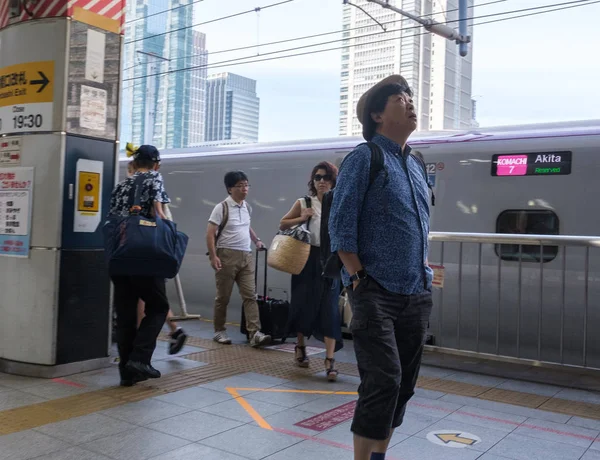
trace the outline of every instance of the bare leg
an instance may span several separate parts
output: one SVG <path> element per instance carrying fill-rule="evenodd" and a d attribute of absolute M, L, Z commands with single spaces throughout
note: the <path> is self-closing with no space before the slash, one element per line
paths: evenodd
<path fill-rule="evenodd" d="M 138 299 L 137 308 L 137 328 L 139 329 L 142 320 L 145 316 L 145 303 L 142 299 Z"/>
<path fill-rule="evenodd" d="M 309 360 L 306 355 L 305 344 L 305 339 L 303 333 L 297 333 L 297 344 L 295 348 L 295 361 L 298 366 L 305 368 L 309 367 Z"/>
<path fill-rule="evenodd" d="M 171 310 L 170 309 L 167 316 L 167 320 L 166 322 L 172 334 L 173 333 L 177 331 L 177 324 L 173 321 L 170 319 L 174 316 Z"/>
<path fill-rule="evenodd" d="M 166 323 L 170 330 L 169 346 L 168 350 L 170 354 L 174 354 L 178 353 L 183 347 L 188 337 L 186 333 L 180 328 L 178 328 L 177 324 L 170 319 L 174 316 L 173 315 L 172 311 L 169 309 L 166 320 Z"/>
<path fill-rule="evenodd" d="M 326 337 L 324 339 L 326 347 L 326 352 L 325 367 L 327 379 L 332 382 L 337 380 L 338 371 L 335 368 L 335 362 L 334 357 L 336 340 L 334 338 Z"/>
<path fill-rule="evenodd" d="M 325 340 L 326 350 L 326 355 L 329 359 L 334 357 L 334 353 L 336 341 L 334 338 L 326 337 L 323 339 Z"/>
<path fill-rule="evenodd" d="M 391 440 L 392 434 L 385 440 L 375 440 L 362 437 L 355 434 L 354 437 L 354 460 L 370 460 L 372 453 L 385 453 Z"/>

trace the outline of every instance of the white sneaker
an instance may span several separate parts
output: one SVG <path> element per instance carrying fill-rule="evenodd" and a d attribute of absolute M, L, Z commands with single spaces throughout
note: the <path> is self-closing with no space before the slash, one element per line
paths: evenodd
<path fill-rule="evenodd" d="M 263 334 L 263 333 L 259 331 L 258 330 L 250 340 L 250 345 L 253 347 L 257 347 L 266 345 L 270 343 L 271 341 L 271 336 Z"/>
<path fill-rule="evenodd" d="M 225 331 L 219 331 L 214 334 L 213 340 L 221 344 L 232 344 L 231 340 L 228 336 Z"/>

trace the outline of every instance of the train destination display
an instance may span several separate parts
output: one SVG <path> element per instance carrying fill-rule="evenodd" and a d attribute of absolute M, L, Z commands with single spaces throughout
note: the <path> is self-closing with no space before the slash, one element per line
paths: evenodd
<path fill-rule="evenodd" d="M 493 176 L 521 176 L 544 175 L 567 175 L 571 173 L 571 167 L 572 153 L 568 151 L 563 152 L 543 153 L 515 154 L 507 155 L 499 154 L 493 155 L 491 174 Z"/>

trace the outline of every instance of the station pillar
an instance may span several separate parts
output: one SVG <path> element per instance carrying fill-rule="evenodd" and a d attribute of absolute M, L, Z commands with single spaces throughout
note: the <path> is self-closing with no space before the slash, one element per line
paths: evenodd
<path fill-rule="evenodd" d="M 104 260 L 101 224 L 109 209 L 110 197 L 117 175 L 120 80 L 125 0 L 0 0 L 0 372 L 52 378 L 109 366 L 111 318 L 110 296 L 111 286 Z"/>

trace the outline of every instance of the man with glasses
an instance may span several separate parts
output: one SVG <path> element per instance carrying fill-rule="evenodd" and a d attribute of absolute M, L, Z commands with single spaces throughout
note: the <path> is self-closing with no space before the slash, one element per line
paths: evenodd
<path fill-rule="evenodd" d="M 251 247 L 253 241 L 259 250 L 265 247 L 251 227 L 251 210 L 246 200 L 250 187 L 246 174 L 242 171 L 227 172 L 224 178 L 225 186 L 229 196 L 222 202 L 216 205 L 209 219 L 206 238 L 210 263 L 216 273 L 216 293 L 214 309 L 214 340 L 221 344 L 231 344 L 231 339 L 227 336 L 225 328 L 227 309 L 234 283 L 237 283 L 242 299 L 251 346 L 256 347 L 268 344 L 272 338 L 260 332 L 261 325 L 255 291 L 254 262 Z"/>

